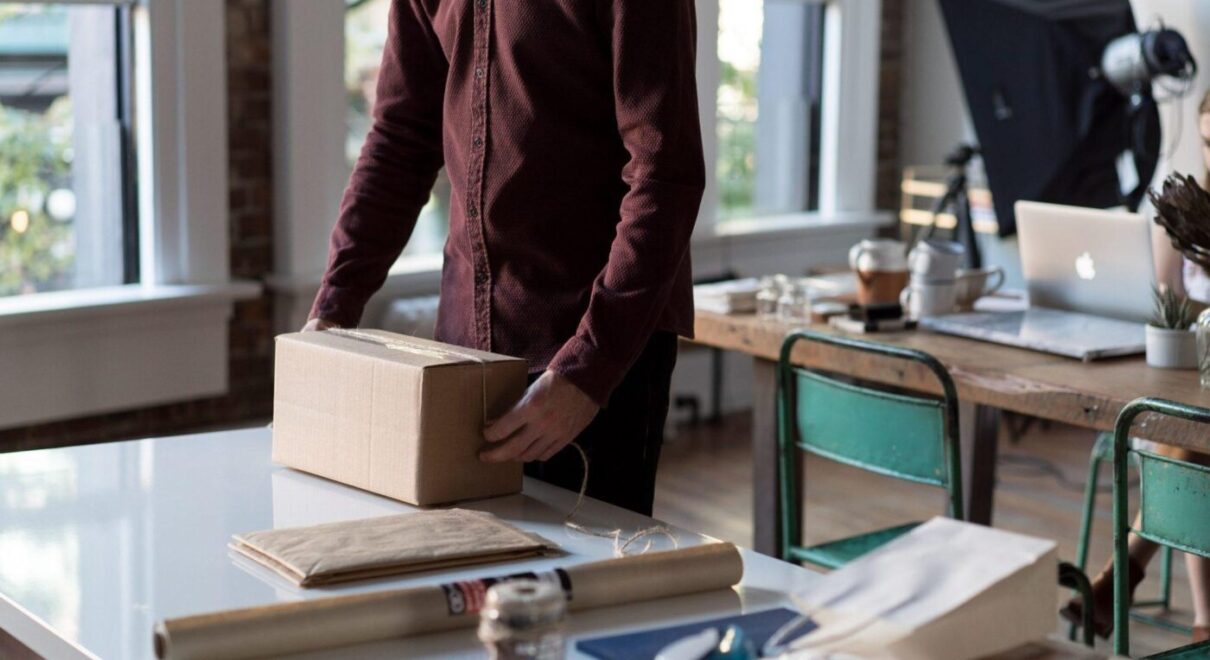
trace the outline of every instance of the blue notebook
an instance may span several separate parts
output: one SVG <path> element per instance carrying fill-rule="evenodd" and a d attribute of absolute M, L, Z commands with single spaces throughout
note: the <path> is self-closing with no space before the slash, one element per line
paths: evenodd
<path fill-rule="evenodd" d="M 667 645 L 711 627 L 723 629 L 730 625 L 738 625 L 758 648 L 762 647 L 778 629 L 800 614 L 785 607 L 760 612 L 721 618 L 633 633 L 582 640 L 575 644 L 578 650 L 590 656 L 604 660 L 650 660 Z M 817 627 L 811 622 L 806 622 L 796 630 L 795 637 L 805 634 Z"/>

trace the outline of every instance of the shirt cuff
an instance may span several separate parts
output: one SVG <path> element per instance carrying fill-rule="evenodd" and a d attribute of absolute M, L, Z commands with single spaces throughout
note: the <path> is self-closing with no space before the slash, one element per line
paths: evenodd
<path fill-rule="evenodd" d="M 308 317 L 310 319 L 318 318 L 333 323 L 342 328 L 356 328 L 359 323 L 369 296 L 362 290 L 323 284 L 317 294 Z"/>
<path fill-rule="evenodd" d="M 547 369 L 561 375 L 582 391 L 600 406 L 605 407 L 612 392 L 624 377 L 629 365 L 623 361 L 617 360 L 605 355 L 600 349 L 583 340 L 578 336 L 574 336 L 564 344 L 548 365 Z"/>

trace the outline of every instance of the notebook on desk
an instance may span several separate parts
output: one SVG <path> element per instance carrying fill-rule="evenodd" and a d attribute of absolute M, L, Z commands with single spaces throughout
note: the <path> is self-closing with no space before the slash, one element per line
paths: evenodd
<path fill-rule="evenodd" d="M 738 625 L 759 650 L 780 628 L 798 617 L 799 613 L 787 608 L 777 608 L 764 611 L 633 633 L 582 640 L 576 643 L 577 649 L 588 656 L 602 660 L 651 660 L 665 647 L 679 640 L 709 628 L 723 629 L 731 625 Z M 806 634 L 816 626 L 808 621 L 790 634 L 789 639 Z"/>

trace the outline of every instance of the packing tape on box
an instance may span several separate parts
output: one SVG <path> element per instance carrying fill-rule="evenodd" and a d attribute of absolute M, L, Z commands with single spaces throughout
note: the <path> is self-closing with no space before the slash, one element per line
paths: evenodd
<path fill-rule="evenodd" d="M 473 354 L 445 348 L 440 348 L 433 346 L 422 346 L 404 341 L 400 341 L 372 333 L 355 329 L 339 328 L 331 328 L 324 331 L 330 334 L 358 341 L 368 342 L 391 350 L 395 350 L 442 360 L 480 364 L 482 376 L 482 405 L 483 421 L 485 425 L 488 421 L 488 387 L 487 380 L 488 366 L 486 361 Z"/>
<path fill-rule="evenodd" d="M 714 543 L 670 551 L 656 552 L 571 566 L 536 575 L 526 574 L 292 602 L 169 619 L 157 624 L 154 637 L 156 657 L 166 660 L 233 660 L 283 655 L 400 638 L 419 634 L 474 627 L 488 587 L 496 582 L 524 577 L 556 582 L 566 595 L 570 611 L 578 611 L 727 589 L 739 583 L 743 575 L 743 562 L 739 550 L 731 543 Z"/>

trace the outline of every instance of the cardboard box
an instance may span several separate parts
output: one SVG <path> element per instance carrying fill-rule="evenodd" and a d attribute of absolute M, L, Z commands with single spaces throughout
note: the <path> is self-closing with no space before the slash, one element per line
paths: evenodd
<path fill-rule="evenodd" d="M 424 506 L 517 493 L 522 487 L 522 466 L 518 463 L 487 464 L 479 460 L 478 453 L 485 444 L 482 433 L 484 421 L 505 413 L 522 395 L 527 383 L 527 363 L 519 359 L 376 330 L 342 330 L 287 334 L 276 337 L 273 443 L 273 460 L 284 465 L 413 504 Z"/>

